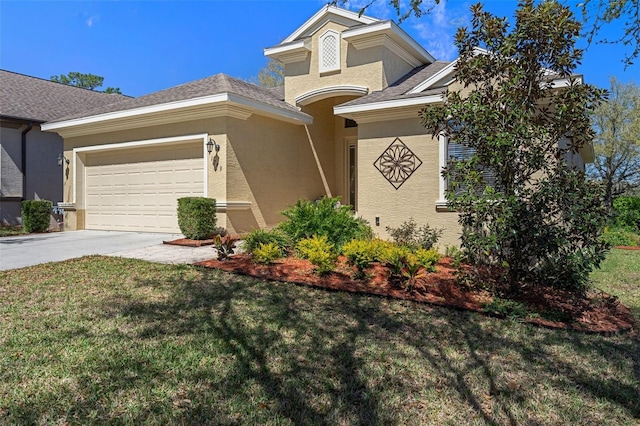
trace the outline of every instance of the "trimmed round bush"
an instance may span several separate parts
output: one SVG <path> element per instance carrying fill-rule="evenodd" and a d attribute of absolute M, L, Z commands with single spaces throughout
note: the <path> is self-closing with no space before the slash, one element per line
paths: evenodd
<path fill-rule="evenodd" d="M 178 208 L 177 208 L 179 228 L 186 238 L 197 240 L 202 240 L 210 238 L 216 233 L 216 224 L 217 220 L 216 213 L 216 203 L 215 199 L 203 197 L 184 197 L 178 199 Z"/>
<path fill-rule="evenodd" d="M 47 200 L 27 200 L 22 202 L 21 207 L 21 212 L 23 228 L 27 233 L 36 232 L 44 232 L 48 230 L 50 223 L 50 218 L 52 211 L 52 202 Z"/>

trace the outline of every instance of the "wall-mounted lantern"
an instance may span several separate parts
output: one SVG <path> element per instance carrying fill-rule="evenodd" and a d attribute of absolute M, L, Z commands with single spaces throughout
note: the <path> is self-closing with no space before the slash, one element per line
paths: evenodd
<path fill-rule="evenodd" d="M 220 149 L 220 145 L 216 143 L 213 139 L 214 138 L 210 138 L 206 145 L 207 147 L 207 151 L 209 154 L 213 152 L 213 151 L 215 147 L 216 154 Z"/>
<path fill-rule="evenodd" d="M 61 153 L 60 153 L 57 159 L 57 162 L 58 166 L 62 166 L 64 161 L 67 165 L 70 163 L 69 159 L 68 159 Z"/>

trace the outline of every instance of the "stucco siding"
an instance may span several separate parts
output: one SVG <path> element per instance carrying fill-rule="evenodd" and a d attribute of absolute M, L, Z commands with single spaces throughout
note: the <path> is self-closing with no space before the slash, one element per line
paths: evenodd
<path fill-rule="evenodd" d="M 57 164 L 57 157 L 62 151 L 63 144 L 61 137 L 55 134 L 41 132 L 39 125 L 34 125 L 26 135 L 26 174 L 23 193 L 22 156 L 22 131 L 28 127 L 24 125 L 18 128 L 0 127 L 0 198 L 0 223 L 15 225 L 21 224 L 21 215 L 20 208 L 22 198 L 29 200 L 49 200 L 55 205 L 62 200 L 62 175 L 61 169 Z"/>
<path fill-rule="evenodd" d="M 460 232 L 456 213 L 436 209 L 436 202 L 439 197 L 439 145 L 437 140 L 428 135 L 417 119 L 400 120 L 361 124 L 359 128 L 358 155 L 358 214 L 368 221 L 377 235 L 383 238 L 389 238 L 385 227 L 396 227 L 412 217 L 420 226 L 426 224 L 435 228 L 443 228 L 444 232 L 438 243 L 442 251 L 446 245 L 458 245 Z M 397 137 L 423 162 L 416 171 L 396 190 L 373 164 L 377 159 Z M 376 217 L 379 217 L 379 226 L 376 226 Z"/>
<path fill-rule="evenodd" d="M 235 232 L 245 232 L 258 227 L 272 227 L 284 219 L 280 212 L 301 198 L 314 199 L 324 194 L 322 179 L 314 158 L 304 127 L 284 123 L 258 116 L 252 116 L 246 122 L 235 119 L 229 119 L 229 125 L 227 159 L 227 191 L 229 200 L 248 201 L 252 202 L 250 212 L 245 210 L 230 210 L 228 227 Z"/>
<path fill-rule="evenodd" d="M 383 48 L 379 47 L 357 50 L 345 40 L 341 39 L 341 48 L 340 57 L 341 63 L 340 70 L 323 73 L 319 72 L 319 56 L 318 40 L 326 31 L 331 30 L 341 33 L 346 27 L 336 23 L 328 22 L 312 36 L 311 49 L 310 54 L 305 61 L 285 65 L 285 100 L 289 103 L 295 105 L 295 98 L 318 88 L 343 85 L 356 85 L 368 87 L 370 91 L 382 90 L 384 81 L 382 64 L 383 54 Z"/>

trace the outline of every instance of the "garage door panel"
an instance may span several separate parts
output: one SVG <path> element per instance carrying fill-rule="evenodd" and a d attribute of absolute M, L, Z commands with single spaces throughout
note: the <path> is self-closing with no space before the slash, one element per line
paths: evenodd
<path fill-rule="evenodd" d="M 87 157 L 86 178 L 86 229 L 101 229 L 161 232 L 179 232 L 176 211 L 178 198 L 189 196 L 202 196 L 204 189 L 204 175 L 201 144 L 183 145 L 158 150 L 146 149 L 125 150 Z"/>

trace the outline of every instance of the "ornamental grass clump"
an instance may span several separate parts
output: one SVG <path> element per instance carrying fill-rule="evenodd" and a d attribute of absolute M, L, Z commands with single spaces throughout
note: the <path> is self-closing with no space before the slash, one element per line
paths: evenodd
<path fill-rule="evenodd" d="M 312 264 L 316 266 L 316 272 L 320 275 L 325 275 L 332 271 L 333 271 L 337 257 L 334 245 L 329 242 L 326 236 L 315 236 L 310 238 L 306 238 L 299 241 L 296 247 L 296 253 L 300 258 L 309 260 Z"/>

